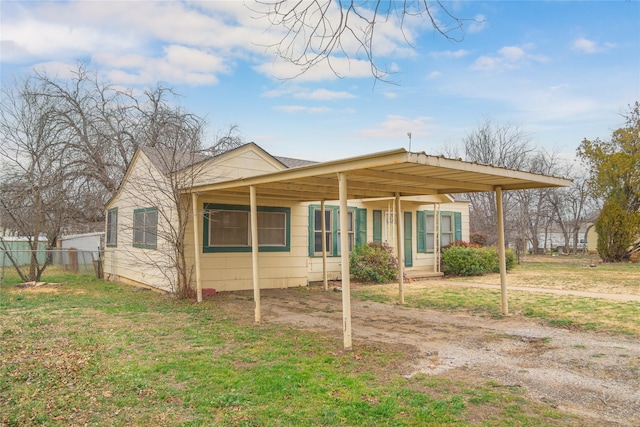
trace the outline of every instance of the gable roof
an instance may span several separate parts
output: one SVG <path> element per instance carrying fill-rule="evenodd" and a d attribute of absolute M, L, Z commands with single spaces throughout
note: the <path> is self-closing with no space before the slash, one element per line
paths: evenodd
<path fill-rule="evenodd" d="M 111 198 L 104 204 L 107 208 L 118 196 L 121 191 L 122 185 L 128 178 L 139 156 L 141 152 L 161 174 L 166 175 L 174 172 L 178 172 L 190 167 L 200 164 L 207 161 L 216 161 L 234 154 L 238 151 L 254 148 L 279 165 L 289 168 L 294 168 L 314 164 L 317 162 L 280 156 L 273 156 L 254 142 L 250 142 L 237 147 L 214 155 L 202 153 L 196 153 L 185 151 L 175 151 L 165 148 L 158 147 L 142 146 L 137 149 L 121 182 L 117 190 Z"/>
<path fill-rule="evenodd" d="M 142 151 L 151 162 L 161 173 L 166 174 L 179 171 L 185 168 L 209 159 L 213 157 L 203 154 L 184 151 L 172 150 L 166 148 L 143 146 L 138 149 Z"/>

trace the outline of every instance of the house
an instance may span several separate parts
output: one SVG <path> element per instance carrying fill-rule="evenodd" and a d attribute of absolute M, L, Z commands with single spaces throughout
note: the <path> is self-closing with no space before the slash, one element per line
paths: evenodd
<path fill-rule="evenodd" d="M 388 242 L 399 257 L 399 278 L 412 272 L 439 274 L 440 248 L 455 240 L 468 240 L 468 204 L 455 200 L 449 195 L 490 190 L 497 194 L 498 230 L 503 231 L 502 210 L 502 190 L 568 186 L 569 180 L 412 152 L 400 149 L 321 163 L 305 162 L 271 155 L 253 142 L 211 158 L 191 157 L 175 152 L 164 153 L 146 148 L 137 151 L 117 193 L 106 205 L 107 214 L 104 275 L 113 280 L 138 283 L 170 291 L 176 275 L 171 242 L 182 236 L 186 263 L 195 280 L 198 300 L 209 290 L 223 291 L 254 289 L 256 322 L 260 321 L 260 289 L 307 285 L 312 280 L 342 279 L 345 347 L 351 347 L 349 287 L 349 250 L 358 244 L 370 241 Z M 503 292 L 502 311 L 506 314 L 506 271 L 503 267 Z M 504 268 L 504 232 L 499 247 L 501 262 Z M 399 280 L 400 303 L 404 303 L 403 280 Z M 170 200 L 176 195 L 180 202 L 177 207 Z"/>
<path fill-rule="evenodd" d="M 171 261 L 156 258 L 166 252 L 158 238 L 168 233 L 162 223 L 169 215 L 157 212 L 171 210 L 158 190 L 158 183 L 163 181 L 165 169 L 157 150 L 143 148 L 137 152 L 117 194 L 107 205 L 107 223 L 104 267 L 106 276 L 114 280 L 141 284 L 171 292 L 173 283 L 167 271 L 158 271 L 158 266 L 170 265 Z M 263 266 L 260 279 L 262 288 L 304 286 L 313 281 L 322 281 L 324 277 L 323 260 L 329 279 L 341 279 L 339 200 L 296 201 L 270 197 L 259 204 L 258 213 L 261 261 Z M 221 291 L 253 289 L 250 251 L 249 206 L 245 197 L 227 193 L 221 197 L 212 193 L 199 196 L 199 245 L 202 289 Z M 401 197 L 405 271 L 407 275 L 440 275 L 439 248 L 457 240 L 469 240 L 468 203 L 443 194 Z M 202 163 L 193 184 L 202 185 L 310 166 L 318 163 L 274 156 L 252 143 L 210 159 L 196 158 Z M 397 248 L 395 197 L 382 197 L 373 190 L 371 196 L 349 201 L 347 218 L 349 251 L 356 245 L 374 241 Z M 186 242 L 193 242 L 193 225 L 188 225 Z M 186 256 L 193 262 L 195 258 L 192 243 Z M 144 231 L 135 226 L 136 218 L 142 218 Z M 324 233 L 322 229 L 321 204 L 325 211 Z M 322 238 L 325 234 L 326 258 L 322 252 Z M 291 187 L 291 194 L 298 192 Z"/>

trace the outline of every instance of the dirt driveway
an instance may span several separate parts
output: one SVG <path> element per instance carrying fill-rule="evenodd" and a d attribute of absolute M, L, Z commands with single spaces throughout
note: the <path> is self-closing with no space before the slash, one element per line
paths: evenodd
<path fill-rule="evenodd" d="M 544 326 L 535 320 L 512 317 L 496 319 L 424 309 L 415 309 L 396 305 L 352 300 L 352 322 L 354 352 L 362 341 L 404 344 L 401 348 L 412 348 L 406 354 L 405 376 L 421 373 L 482 381 L 493 381 L 505 386 L 522 387 L 529 397 L 566 411 L 592 418 L 595 425 L 640 426 L 640 344 L 636 339 L 585 332 L 578 332 Z M 342 343 L 342 295 L 338 292 L 328 292 L 312 287 L 292 289 L 263 290 L 261 294 L 262 318 L 265 323 L 289 324 L 302 329 L 320 331 L 334 336 Z M 252 293 L 238 292 L 222 296 L 229 301 L 226 305 L 240 316 L 253 316 Z"/>

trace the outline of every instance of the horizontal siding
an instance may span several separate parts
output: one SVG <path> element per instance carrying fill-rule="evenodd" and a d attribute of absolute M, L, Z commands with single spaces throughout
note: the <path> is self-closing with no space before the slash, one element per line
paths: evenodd
<path fill-rule="evenodd" d="M 284 204 L 262 203 L 258 202 L 260 206 L 279 207 L 291 207 L 290 252 L 259 252 L 258 259 L 260 288 L 276 288 L 300 286 L 307 286 L 307 231 L 308 223 L 306 206 L 299 204 Z M 236 253 L 232 252 L 206 253 L 200 253 L 202 288 L 212 288 L 218 291 L 244 290 L 253 288 L 252 269 L 252 254 L 248 252 Z M 198 203 L 201 208 L 206 203 L 228 203 L 230 202 L 203 197 L 198 199 Z M 190 223 L 189 237 L 193 238 L 193 227 Z M 199 217 L 199 229 L 202 234 L 202 217 Z M 242 203 L 235 199 L 232 203 L 248 205 L 248 201 Z"/>

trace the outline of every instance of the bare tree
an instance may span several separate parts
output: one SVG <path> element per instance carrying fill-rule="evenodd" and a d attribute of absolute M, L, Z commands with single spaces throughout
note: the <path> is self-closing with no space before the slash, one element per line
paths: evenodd
<path fill-rule="evenodd" d="M 545 230 L 545 237 L 552 225 L 554 218 L 552 207 L 549 199 L 552 189 L 539 189 L 523 190 L 514 192 L 514 201 L 517 207 L 511 220 L 517 224 L 516 233 L 520 242 L 525 241 L 529 242 L 533 251 L 536 252 L 541 248 L 540 240 L 541 230 Z M 525 169 L 531 172 L 549 175 L 553 175 L 557 173 L 557 156 L 543 151 L 532 153 L 527 156 L 528 164 Z M 546 243 L 541 247 L 546 247 Z"/>
<path fill-rule="evenodd" d="M 48 257 L 37 256 L 43 241 L 47 249 L 54 248 L 67 217 L 64 207 L 70 190 L 74 185 L 74 177 L 71 173 L 66 162 L 68 151 L 63 136 L 65 130 L 56 120 L 55 105 L 51 99 L 38 96 L 40 81 L 27 79 L 10 87 L 3 87 L 0 111 L 0 157 L 1 161 L 0 216 L 3 226 L 14 230 L 18 235 L 26 237 L 31 253 L 30 263 L 27 271 L 17 263 L 4 239 L 0 237 L 0 248 L 5 250 L 23 281 L 38 281 L 48 264 Z"/>
<path fill-rule="evenodd" d="M 136 199 L 136 205 L 154 207 L 157 213 L 157 231 L 155 247 L 151 250 L 138 250 L 131 247 L 130 254 L 132 259 L 145 264 L 160 274 L 169 285 L 171 291 L 179 298 L 191 298 L 194 292 L 192 263 L 187 257 L 186 246 L 187 226 L 192 215 L 192 202 L 189 190 L 202 175 L 205 170 L 206 161 L 212 157 L 244 144 L 236 133 L 237 127 L 233 126 L 226 135 L 217 140 L 208 148 L 203 144 L 205 120 L 170 103 L 167 96 L 172 91 L 159 87 L 154 90 L 146 92 L 147 102 L 140 102 L 138 109 L 152 113 L 146 117 L 146 123 L 140 126 L 141 131 L 137 138 L 141 145 L 141 150 L 149 161 L 145 169 L 141 161 L 136 178 L 135 187 L 123 186 L 124 198 Z M 136 231 L 136 218 L 123 218 L 122 224 L 131 224 L 133 235 Z"/>
<path fill-rule="evenodd" d="M 568 253 L 571 252 L 575 254 L 579 251 L 578 247 L 580 231 L 587 221 L 587 213 L 594 207 L 592 205 L 594 201 L 589 190 L 587 176 L 575 175 L 571 187 L 560 189 L 553 189 L 550 193 L 549 201 L 553 209 L 555 223 L 558 225 L 564 236 L 564 251 Z M 586 251 L 586 240 L 585 245 L 581 249 Z"/>
<path fill-rule="evenodd" d="M 448 39 L 458 41 L 462 40 L 464 33 L 464 25 L 467 20 L 455 17 L 441 1 L 406 0 L 402 1 L 346 1 L 318 0 L 310 1 L 256 0 L 251 8 L 261 17 L 266 17 L 273 26 L 283 30 L 283 34 L 278 42 L 268 47 L 274 48 L 280 58 L 296 66 L 300 75 L 319 64 L 326 63 L 337 77 L 341 77 L 341 70 L 334 65 L 341 59 L 354 60 L 364 60 L 369 63 L 372 76 L 377 79 L 385 79 L 391 71 L 380 65 L 376 57 L 382 56 L 382 49 L 377 47 L 377 42 L 382 41 L 379 37 L 390 36 L 380 29 L 387 24 L 396 25 L 399 33 L 392 36 L 394 43 L 400 42 L 410 46 L 414 40 L 411 30 L 416 26 L 424 26 L 424 22 L 417 23 L 418 18 L 427 22 L 434 32 Z"/>
<path fill-rule="evenodd" d="M 0 217 L 3 227 L 27 238 L 34 254 L 29 272 L 22 274 L 23 279 L 38 280 L 46 266 L 46 262 L 38 262 L 36 252 L 44 238 L 49 248 L 54 247 L 62 231 L 74 230 L 78 224 L 104 220 L 104 204 L 116 193 L 137 147 L 155 149 L 163 178 L 146 184 L 156 192 L 149 191 L 149 198 L 153 193 L 170 203 L 158 212 L 166 216 L 162 222 L 172 226 L 161 231 L 167 262 L 157 269 L 173 277 L 176 291 L 187 289 L 191 279 L 184 251 L 184 236 L 190 204 L 181 193 L 199 173 L 194 165 L 206 155 L 219 154 L 242 143 L 235 127 L 209 147 L 202 147 L 205 120 L 177 106 L 176 95 L 171 89 L 160 86 L 146 91 L 140 96 L 134 96 L 133 90 L 118 89 L 106 84 L 80 64 L 69 79 L 55 78 L 36 72 L 26 80 L 4 88 L 1 114 L 0 169 Z M 158 201 L 150 199 L 150 205 L 154 207 Z"/>
<path fill-rule="evenodd" d="M 101 81 L 97 73 L 91 73 L 84 64 L 79 64 L 71 72 L 71 78 L 64 79 L 51 77 L 43 73 L 36 72 L 34 77 L 39 83 L 39 90 L 34 95 L 47 99 L 54 109 L 53 118 L 58 125 L 65 128 L 64 137 L 69 165 L 84 182 L 78 187 L 77 191 L 86 190 L 79 197 L 85 201 L 82 211 L 87 213 L 87 221 L 95 220 L 105 202 L 116 190 L 138 145 L 132 132 L 140 121 L 132 91 L 117 89 Z"/>
<path fill-rule="evenodd" d="M 530 160 L 535 151 L 531 145 L 529 136 L 518 126 L 512 124 L 496 125 L 488 118 L 477 128 L 464 138 L 464 160 L 501 167 L 527 170 L 532 166 Z M 495 194 L 488 191 L 488 193 L 471 193 L 467 195 L 470 201 L 470 220 L 472 231 L 481 230 L 489 235 L 488 243 L 492 244 L 497 241 L 496 215 L 497 217 Z M 508 240 L 523 239 L 521 224 L 514 220 L 518 215 L 518 210 L 522 211 L 517 204 L 517 192 L 504 192 L 503 201 L 505 220 L 505 232 Z"/>

